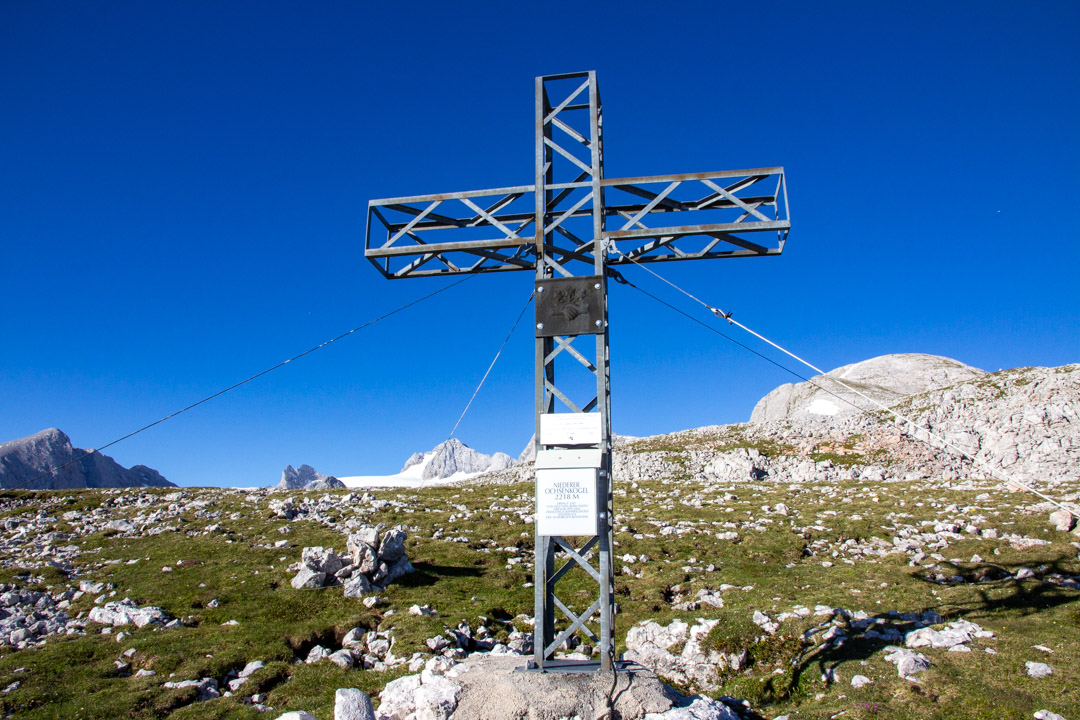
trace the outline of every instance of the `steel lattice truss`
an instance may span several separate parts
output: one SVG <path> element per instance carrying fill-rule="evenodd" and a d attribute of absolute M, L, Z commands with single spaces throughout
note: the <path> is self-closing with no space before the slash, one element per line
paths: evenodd
<path fill-rule="evenodd" d="M 790 226 L 784 170 L 780 167 L 618 179 L 595 178 L 590 155 L 593 141 L 588 126 L 573 117 L 575 111 L 588 110 L 588 74 L 542 77 L 547 84 L 562 79 L 586 79 L 539 120 L 545 133 L 543 150 L 571 171 L 563 181 L 540 184 L 549 195 L 539 229 L 537 219 L 536 184 L 493 189 L 373 200 L 369 202 L 365 254 L 388 278 L 535 269 L 541 243 L 549 243 L 542 251 L 550 255 L 557 273 L 570 261 L 593 262 L 592 233 L 583 237 L 574 230 L 572 220 L 592 217 L 596 204 L 602 221 L 601 240 L 615 245 L 622 254 L 609 257 L 606 264 L 679 260 L 774 255 L 782 252 Z"/>
<path fill-rule="evenodd" d="M 607 266 L 630 263 L 778 255 L 783 251 L 790 225 L 784 169 L 780 167 L 605 180 L 603 170 L 603 113 L 594 71 L 536 77 L 534 184 L 523 186 L 369 201 L 365 256 L 388 278 L 526 270 L 534 271 L 537 297 L 535 401 L 537 452 L 588 449 L 600 457 L 597 473 L 597 530 L 578 547 L 569 538 L 536 534 L 534 669 L 558 669 L 554 654 L 576 632 L 598 644 L 601 669 L 611 669 L 615 655 L 613 635 L 612 484 Z M 562 445 L 541 433 L 543 419 L 557 413 L 556 401 L 568 412 L 599 414 L 600 438 L 585 445 Z M 542 291 L 572 292 L 590 296 L 587 325 L 556 331 L 555 315 L 543 315 Z M 576 609 L 556 596 L 556 585 L 572 572 L 599 586 L 591 604 Z M 588 625 L 599 621 L 599 635 Z"/>
<path fill-rule="evenodd" d="M 790 226 L 783 168 L 762 168 L 750 170 L 602 180 L 603 241 L 613 242 L 626 257 L 614 256 L 606 261 L 612 265 L 641 262 L 775 255 L 782 252 Z M 536 269 L 535 185 L 378 200 L 370 201 L 366 255 L 388 278 Z M 572 260 L 592 262 L 591 248 L 566 225 L 569 219 L 591 217 L 591 192 L 578 193 L 571 204 L 565 200 L 589 184 L 588 180 L 547 186 L 558 193 L 554 205 L 562 210 L 545 218 L 544 236 L 555 232 L 558 241 L 546 248 L 560 265 Z M 775 243 L 768 245 L 764 236 L 751 233 L 775 232 Z"/>

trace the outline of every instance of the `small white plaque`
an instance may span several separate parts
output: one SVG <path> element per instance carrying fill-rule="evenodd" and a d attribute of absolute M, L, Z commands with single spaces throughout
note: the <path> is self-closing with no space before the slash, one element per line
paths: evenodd
<path fill-rule="evenodd" d="M 537 452 L 534 464 L 535 468 L 540 469 L 567 468 L 600 468 L 602 460 L 602 451 L 596 447 L 587 449 L 557 449 L 541 450 Z"/>
<path fill-rule="evenodd" d="M 598 523 L 597 502 L 597 470 L 593 468 L 536 469 L 536 513 L 537 533 L 542 536 L 593 536 L 597 534 Z"/>
<path fill-rule="evenodd" d="M 601 416 L 599 412 L 591 413 L 546 413 L 540 415 L 540 442 L 545 445 L 577 445 L 594 444 L 598 445 L 601 441 Z"/>

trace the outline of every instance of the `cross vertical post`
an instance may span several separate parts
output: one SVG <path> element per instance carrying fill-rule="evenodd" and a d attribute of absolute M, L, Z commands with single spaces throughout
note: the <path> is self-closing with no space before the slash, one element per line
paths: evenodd
<path fill-rule="evenodd" d="M 782 253 L 791 225 L 783 167 L 613 179 L 604 178 L 603 117 L 595 71 L 537 77 L 535 83 L 535 169 L 533 185 L 369 200 L 364 255 L 389 279 L 526 270 L 534 272 L 535 322 L 535 478 L 534 649 L 531 667 L 540 670 L 612 669 L 614 658 L 613 484 L 607 282 L 611 266 L 686 260 L 777 256 Z M 601 661 L 577 664 L 555 659 L 555 652 L 577 635 L 585 635 L 598 649 Z M 574 585 L 574 597 L 595 597 L 587 607 L 573 607 L 555 591 L 575 581 L 570 572 L 586 573 L 585 585 L 596 588 L 595 594 Z M 776 232 L 775 244 L 750 239 Z M 599 635 L 589 626 L 599 620 Z"/>
<path fill-rule="evenodd" d="M 595 449 L 597 514 L 585 545 L 597 556 L 599 568 L 584 568 L 589 551 L 577 555 L 569 538 L 546 534 L 539 518 L 535 525 L 534 628 L 534 667 L 543 670 L 556 649 L 572 634 L 575 625 L 598 645 L 601 669 L 610 670 L 614 652 L 612 637 L 613 598 L 610 387 L 606 273 L 603 203 L 602 112 L 595 71 L 536 78 L 536 165 L 535 174 L 536 294 L 559 292 L 564 285 L 581 285 L 570 279 L 585 278 L 585 292 L 595 293 L 595 306 L 581 316 L 590 322 L 555 335 L 544 326 L 553 320 L 544 311 L 547 302 L 537 301 L 535 456 L 561 449 Z M 572 609 L 556 595 L 556 583 L 576 562 L 599 582 L 596 601 L 581 611 Z M 599 433 L 592 437 L 547 436 L 543 420 L 556 413 L 556 398 L 572 412 L 599 414 Z M 571 392 L 558 386 L 557 362 L 581 364 L 594 375 L 594 398 L 579 404 L 570 398 Z M 555 636 L 556 609 L 566 615 L 572 629 Z M 591 351 L 572 346 L 579 337 L 585 342 L 593 335 L 594 346 Z M 556 552 L 563 548 L 567 565 L 556 574 Z M 599 612 L 599 637 L 584 623 Z M 565 251 L 567 239 L 575 252 Z"/>

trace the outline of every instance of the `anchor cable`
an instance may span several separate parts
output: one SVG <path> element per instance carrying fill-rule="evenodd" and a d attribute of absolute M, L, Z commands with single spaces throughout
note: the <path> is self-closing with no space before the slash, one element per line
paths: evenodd
<path fill-rule="evenodd" d="M 444 443 L 453 438 L 460 424 L 473 403 L 513 334 L 524 316 L 535 295 L 535 291 L 530 294 L 510 330 L 507 334 L 484 374 Z M 421 481 L 417 489 L 423 488 L 426 482 L 425 478 L 421 477 Z"/>
<path fill-rule="evenodd" d="M 503 341 L 469 400 L 458 419 L 455 423 L 446 441 L 448 441 L 452 438 L 481 389 L 495 365 L 508 342 L 518 326 L 530 304 L 532 303 L 535 293 L 534 291 L 526 301 L 513 325 Z"/>
<path fill-rule="evenodd" d="M 1068 507 L 1027 484 L 1014 479 L 1002 471 L 993 469 L 986 462 L 979 459 L 928 429 L 920 427 L 915 421 L 834 377 L 828 375 L 821 369 L 731 317 L 732 313 L 723 311 L 708 304 L 621 251 L 612 243 L 609 247 L 613 252 L 635 264 L 709 310 L 716 316 L 736 326 L 820 374 L 826 376 L 842 387 L 869 402 L 907 424 L 914 429 L 914 438 L 934 447 L 929 440 L 933 440 L 941 444 L 941 448 L 949 450 L 984 470 L 993 478 L 1035 495 L 1075 517 L 1080 518 L 1080 512 Z M 866 412 L 866 408 L 861 408 L 850 400 L 830 392 L 834 396 L 862 412 Z M 816 383 L 810 383 L 820 389 L 825 389 Z M 924 434 L 929 441 L 920 437 L 920 433 Z M 783 367 L 774 361 L 768 360 L 775 365 Z M 764 357 L 759 353 L 751 351 L 760 357 Z M 793 374 L 799 375 L 785 368 L 784 369 Z"/>
<path fill-rule="evenodd" d="M 697 324 L 706 330 L 711 332 L 799 379 L 844 402 L 851 404 L 847 399 L 818 384 L 814 380 L 799 373 L 740 342 L 723 332 L 638 286 L 625 278 L 618 272 L 608 268 L 607 273 L 619 283 L 628 286 Z"/>
<path fill-rule="evenodd" d="M 372 319 L 337 336 L 323 342 L 264 370 L 201 399 L 187 406 L 96 448 L 88 451 L 82 455 L 54 467 L 28 480 L 4 489 L 10 490 L 21 489 L 64 468 L 80 461 L 134 436 L 246 384 L 286 365 L 379 322 L 446 291 L 471 279 L 475 275 L 467 275 L 461 279 L 418 298 Z"/>

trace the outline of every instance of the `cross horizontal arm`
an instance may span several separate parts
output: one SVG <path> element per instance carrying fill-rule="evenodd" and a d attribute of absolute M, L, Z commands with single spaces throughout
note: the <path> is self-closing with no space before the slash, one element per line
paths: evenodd
<path fill-rule="evenodd" d="M 739 170 L 601 180 L 604 224 L 601 247 L 615 243 L 619 252 L 610 257 L 608 263 L 645 262 L 775 255 L 782 252 L 790 226 L 784 169 L 774 167 Z M 535 269 L 536 237 L 535 185 L 373 200 L 369 202 L 365 256 L 387 277 L 393 278 Z M 548 198 L 542 231 L 566 244 L 548 248 L 571 262 L 591 263 L 595 252 L 591 234 L 550 234 L 551 230 L 591 217 L 594 198 L 589 198 L 589 182 L 560 184 Z M 775 244 L 747 240 L 745 234 L 776 232 Z M 572 242 L 579 235 L 584 241 Z"/>

